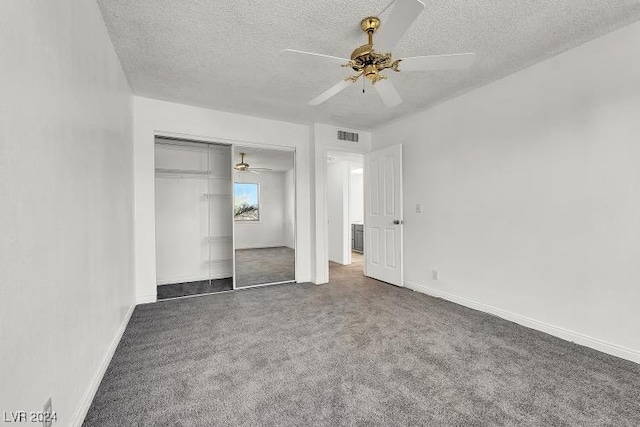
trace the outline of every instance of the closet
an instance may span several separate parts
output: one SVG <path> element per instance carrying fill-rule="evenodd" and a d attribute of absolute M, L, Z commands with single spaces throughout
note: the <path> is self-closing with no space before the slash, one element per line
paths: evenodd
<path fill-rule="evenodd" d="M 289 149 L 228 145 L 162 137 L 155 137 L 156 280 L 158 301 L 276 284 L 295 283 L 295 199 L 295 151 Z"/>
<path fill-rule="evenodd" d="M 233 214 L 231 165 L 232 153 L 230 146 L 157 137 L 155 141 L 155 193 L 156 227 L 156 268 L 158 300 L 233 290 Z"/>

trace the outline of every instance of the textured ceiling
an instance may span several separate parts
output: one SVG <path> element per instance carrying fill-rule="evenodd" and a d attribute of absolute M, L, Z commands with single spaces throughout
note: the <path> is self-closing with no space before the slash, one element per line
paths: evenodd
<path fill-rule="evenodd" d="M 358 23 L 365 15 L 378 14 L 391 0 L 321 0 L 311 1 L 289 0 L 216 1 L 208 0 L 98 0 L 110 34 L 134 93 L 144 96 L 221 110 L 304 123 L 320 122 L 368 130 L 406 114 L 417 111 L 494 80 L 640 19 L 640 0 L 424 0 L 426 8 L 392 53 L 396 57 L 476 51 L 478 59 L 470 69 L 462 71 L 390 74 L 404 102 L 394 109 L 386 108 L 373 90 L 362 94 L 362 82 L 357 83 L 318 107 L 306 106 L 308 101 L 349 74 L 335 65 L 284 58 L 278 54 L 282 49 L 289 48 L 347 57 L 354 48 L 366 42 Z M 381 16 L 383 26 L 389 10 Z"/>

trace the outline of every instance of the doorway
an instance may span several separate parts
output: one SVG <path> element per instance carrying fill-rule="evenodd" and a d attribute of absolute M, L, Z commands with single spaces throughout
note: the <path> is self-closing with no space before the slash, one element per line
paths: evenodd
<path fill-rule="evenodd" d="M 341 265 L 352 265 L 362 268 L 364 252 L 364 195 L 363 158 L 361 154 L 338 152 L 329 151 L 327 155 L 327 206 L 329 261 Z"/>
<path fill-rule="evenodd" d="M 326 185 L 327 193 L 326 199 L 328 230 L 326 242 L 329 264 L 329 276 L 333 266 L 350 265 L 354 258 L 362 261 L 364 275 L 385 282 L 398 286 L 404 286 L 403 265 L 403 222 L 402 171 L 402 144 L 360 155 L 327 151 Z M 345 165 L 345 158 L 352 159 L 356 156 L 362 159 L 364 199 L 363 220 L 362 224 L 352 220 L 348 212 L 350 204 L 348 194 L 351 190 L 351 183 L 355 181 L 353 172 L 360 171 Z M 362 258 L 355 252 L 348 249 L 360 244 L 359 237 L 362 236 Z M 350 236 L 348 241 L 345 236 Z"/>

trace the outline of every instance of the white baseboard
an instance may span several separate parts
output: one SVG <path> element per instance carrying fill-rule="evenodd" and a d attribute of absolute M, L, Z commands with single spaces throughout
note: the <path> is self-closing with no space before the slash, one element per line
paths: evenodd
<path fill-rule="evenodd" d="M 283 244 L 279 245 L 266 245 L 254 244 L 251 244 L 247 245 L 243 245 L 242 247 L 238 246 L 234 248 L 237 250 L 252 249 L 263 249 L 276 248 L 287 247 Z"/>
<path fill-rule="evenodd" d="M 82 425 L 100 384 L 109 365 L 127 326 L 136 305 L 131 305 L 123 320 L 102 361 L 96 372 L 90 385 L 86 391 L 81 401 L 79 406 L 73 416 L 71 425 L 80 427 Z"/>
<path fill-rule="evenodd" d="M 470 308 L 495 315 L 502 318 L 533 329 L 544 332 L 562 339 L 595 349 L 599 351 L 625 359 L 636 363 L 640 363 L 640 351 L 628 348 L 556 326 L 478 302 L 462 297 L 438 290 L 422 284 L 406 281 L 405 286 L 410 289 L 432 296 L 444 299 Z"/>
<path fill-rule="evenodd" d="M 157 302 L 157 294 L 153 294 L 151 295 L 137 296 L 136 299 L 136 305 L 144 304 L 153 303 Z"/>

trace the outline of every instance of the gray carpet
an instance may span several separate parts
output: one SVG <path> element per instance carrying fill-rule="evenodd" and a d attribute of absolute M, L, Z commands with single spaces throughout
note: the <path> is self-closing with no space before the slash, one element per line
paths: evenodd
<path fill-rule="evenodd" d="M 236 287 L 244 287 L 261 284 L 290 281 L 295 280 L 295 251 L 287 247 L 274 247 L 270 248 L 246 249 L 236 249 Z"/>
<path fill-rule="evenodd" d="M 426 425 L 430 426 L 507 425 L 552 426 L 640 426 L 640 365 L 594 351 L 465 307 L 361 277 L 362 265 L 356 262 L 348 267 L 331 266 L 331 284 L 320 286 L 305 284 L 282 285 L 138 306 L 102 382 L 84 423 L 88 426 L 169 425 L 195 426 L 216 425 L 350 425 Z"/>

